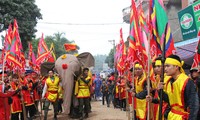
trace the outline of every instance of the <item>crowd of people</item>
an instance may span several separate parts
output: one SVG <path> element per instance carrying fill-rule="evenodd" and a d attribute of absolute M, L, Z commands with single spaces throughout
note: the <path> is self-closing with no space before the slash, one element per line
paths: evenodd
<path fill-rule="evenodd" d="M 106 105 L 109 107 L 119 108 L 124 111 L 128 111 L 132 113 L 131 119 L 142 120 L 148 119 L 157 120 L 163 119 L 174 120 L 196 120 L 200 119 L 199 106 L 199 88 L 200 84 L 199 75 L 199 68 L 194 68 L 190 69 L 190 75 L 187 75 L 182 67 L 183 64 L 180 58 L 176 55 L 169 55 L 164 62 L 164 75 L 162 72 L 162 61 L 161 57 L 158 57 L 153 64 L 154 75 L 150 79 L 149 88 L 148 85 L 147 74 L 141 64 L 137 63 L 123 75 L 117 75 L 114 73 L 109 74 L 106 78 L 97 74 L 90 75 L 90 70 L 87 68 L 83 68 L 81 75 L 74 80 L 74 94 L 78 102 L 78 107 L 72 106 L 71 105 L 69 117 L 74 118 L 85 119 L 89 117 L 89 113 L 92 111 L 91 100 L 102 100 L 102 105 Z M 37 73 L 33 71 L 29 72 L 22 72 L 18 74 L 15 74 L 7 72 L 0 75 L 0 118 L 3 120 L 23 120 L 25 117 L 31 120 L 36 118 L 38 116 L 45 120 L 48 120 L 48 111 L 50 110 L 49 105 L 53 105 L 54 120 L 57 120 L 57 115 L 62 112 L 63 92 L 64 86 L 63 88 L 60 76 L 52 70 L 48 70 L 48 76 L 42 77 Z M 41 116 L 41 110 L 44 110 L 44 116 Z M 159 109 L 162 108 L 161 112 L 162 116 L 159 115 Z M 163 104 L 160 108 L 161 96 Z M 147 112 L 151 112 L 149 116 L 147 116 Z M 148 102 L 150 103 L 150 107 L 148 107 Z M 161 81 L 162 76 L 163 74 L 163 81 Z"/>
<path fill-rule="evenodd" d="M 42 117 L 41 114 L 42 111 L 39 110 L 44 110 L 44 120 L 47 120 L 47 115 L 49 108 L 50 103 L 53 103 L 54 107 L 54 119 L 56 120 L 57 118 L 57 114 L 62 111 L 62 100 L 63 102 L 62 93 L 63 89 L 58 75 L 54 74 L 53 70 L 50 70 L 48 76 L 44 77 L 42 77 L 37 73 L 33 71 L 23 72 L 18 73 L 18 74 L 10 72 L 1 73 L 0 78 L 0 100 L 1 98 L 0 107 L 0 116 L 1 120 L 22 120 L 26 119 L 31 120 L 35 119 L 37 117 Z"/>
<path fill-rule="evenodd" d="M 148 90 L 147 74 L 141 64 L 137 63 L 134 64 L 133 68 L 128 70 L 128 74 L 124 75 L 119 75 L 115 76 L 113 72 L 105 78 L 100 77 L 97 75 L 93 82 L 94 90 L 94 98 L 99 101 L 99 93 L 101 90 L 102 105 L 104 105 L 106 100 L 107 107 L 111 107 L 110 106 L 112 102 L 114 108 L 121 108 L 121 110 L 128 111 L 133 113 L 131 117 L 132 119 L 141 120 L 149 119 L 156 120 L 165 120 L 163 119 L 172 120 L 196 120 L 200 119 L 199 104 L 199 94 L 200 81 L 199 77 L 200 73 L 199 68 L 191 68 L 188 74 L 183 70 L 183 61 L 176 55 L 169 55 L 164 61 L 164 72 L 162 75 L 162 58 L 158 57 L 153 64 L 154 75 L 150 79 L 149 89 Z M 160 107 L 160 100 L 162 94 L 162 106 Z M 148 109 L 147 105 L 148 101 L 150 103 L 150 107 Z M 162 109 L 159 116 L 160 108 Z M 163 74 L 163 82 L 161 80 Z M 147 116 L 147 112 L 151 113 Z M 96 89 L 95 86 L 99 86 Z"/>

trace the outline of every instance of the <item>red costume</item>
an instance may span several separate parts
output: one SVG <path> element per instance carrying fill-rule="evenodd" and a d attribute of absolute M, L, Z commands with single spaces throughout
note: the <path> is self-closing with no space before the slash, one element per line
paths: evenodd
<path fill-rule="evenodd" d="M 125 99 L 126 99 L 126 93 L 125 86 L 126 82 L 125 84 L 125 79 L 123 78 L 122 77 L 121 82 L 119 85 L 120 99 L 120 100 Z"/>
<path fill-rule="evenodd" d="M 37 88 L 36 86 L 33 90 L 33 97 L 35 101 L 39 101 L 40 97 L 37 90 Z M 32 77 L 33 84 L 36 84 L 37 80 L 37 78 Z M 31 74 L 35 74 L 37 73 L 33 73 Z"/>
<path fill-rule="evenodd" d="M 19 96 L 20 96 L 19 92 L 18 94 L 16 94 L 13 96 L 12 97 L 13 101 L 11 105 L 11 113 L 15 113 L 22 112 L 22 106 L 21 101 Z M 11 87 L 13 90 L 17 90 L 18 88 L 18 84 L 14 83 L 16 82 L 11 82 Z"/>
<path fill-rule="evenodd" d="M 8 103 L 8 97 L 11 97 L 15 92 L 16 91 L 13 92 L 3 93 L 4 89 L 3 91 L 3 84 L 1 84 L 0 87 L 0 102 L 1 100 L 0 105 L 0 116 L 1 120 L 9 120 L 10 118 L 10 105 Z"/>
<path fill-rule="evenodd" d="M 29 106 L 34 104 L 34 102 L 33 97 L 31 91 L 32 93 L 32 85 L 33 87 L 32 82 L 28 82 L 28 81 L 25 77 L 24 79 L 20 79 L 20 83 L 23 84 L 21 85 L 27 87 L 27 90 L 22 90 L 22 92 L 24 100 L 25 106 Z"/>

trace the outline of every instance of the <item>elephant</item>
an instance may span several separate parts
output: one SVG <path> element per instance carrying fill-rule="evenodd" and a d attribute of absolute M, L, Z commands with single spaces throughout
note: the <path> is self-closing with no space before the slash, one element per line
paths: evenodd
<path fill-rule="evenodd" d="M 62 85 L 64 89 L 63 98 L 63 102 L 64 112 L 65 114 L 69 114 L 70 113 L 70 109 L 71 103 L 74 102 L 75 99 L 72 100 L 72 98 L 74 95 L 73 91 L 74 91 L 75 76 L 77 79 L 81 73 L 82 69 L 86 67 L 89 68 L 93 66 L 94 66 L 94 57 L 89 52 L 86 52 L 82 53 L 77 56 L 69 54 L 65 54 L 61 56 L 56 60 L 55 64 L 55 68 L 56 70 L 60 76 L 62 81 Z M 76 100 L 77 102 L 77 99 Z"/>

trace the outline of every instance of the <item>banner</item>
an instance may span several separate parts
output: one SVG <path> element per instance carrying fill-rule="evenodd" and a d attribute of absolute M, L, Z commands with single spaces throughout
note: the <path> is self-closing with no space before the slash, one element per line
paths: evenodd
<path fill-rule="evenodd" d="M 178 13 L 179 22 L 182 34 L 183 40 L 187 40 L 189 39 L 196 38 L 197 34 L 200 29 L 200 1 L 198 1 L 196 2 L 184 9 L 179 12 Z"/>

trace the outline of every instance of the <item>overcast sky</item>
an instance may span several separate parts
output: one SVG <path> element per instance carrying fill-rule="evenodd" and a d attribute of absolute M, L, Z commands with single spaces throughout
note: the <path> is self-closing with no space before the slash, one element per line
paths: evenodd
<path fill-rule="evenodd" d="M 37 27 L 38 32 L 36 33 L 37 37 L 41 37 L 42 31 L 46 35 L 51 35 L 58 32 L 64 32 L 66 38 L 70 40 L 74 40 L 76 44 L 80 47 L 79 53 L 86 52 L 90 52 L 94 55 L 99 54 L 109 54 L 110 50 L 113 46 L 108 40 L 115 40 L 119 44 L 119 31 L 121 27 L 124 34 L 124 41 L 127 37 L 129 32 L 129 25 L 123 22 L 122 15 L 122 9 L 127 7 L 131 5 L 131 0 L 36 0 L 36 3 L 41 10 L 43 16 L 43 20 L 39 20 Z"/>

